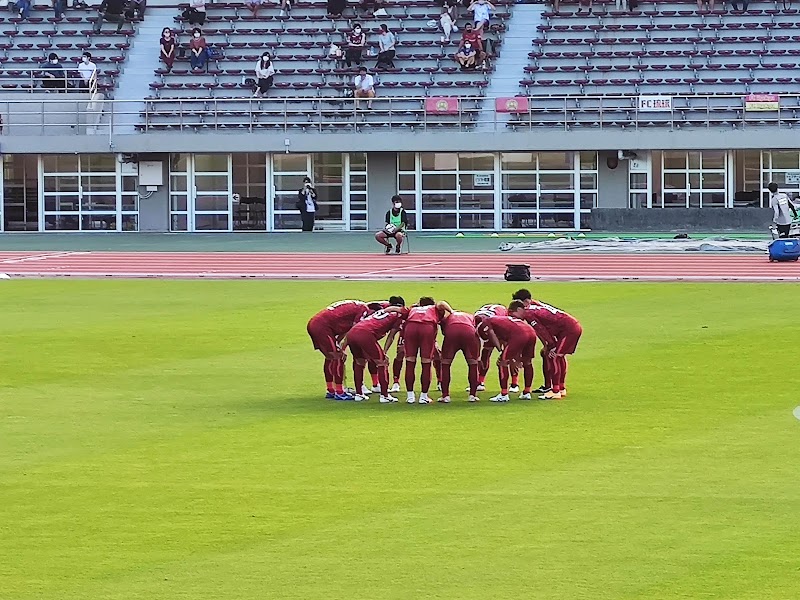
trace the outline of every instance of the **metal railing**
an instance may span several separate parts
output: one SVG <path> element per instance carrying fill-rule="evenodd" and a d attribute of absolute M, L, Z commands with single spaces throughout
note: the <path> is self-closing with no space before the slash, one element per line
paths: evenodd
<path fill-rule="evenodd" d="M 98 88 L 98 74 L 97 70 L 87 83 L 76 68 L 62 68 L 63 75 L 52 76 L 47 74 L 49 70 L 45 67 L 17 69 L 10 69 L 6 68 L 0 69 L 0 92 L 26 92 L 30 93 L 53 92 L 61 92 L 96 93 Z"/>
<path fill-rule="evenodd" d="M 725 127 L 730 129 L 761 126 L 791 128 L 800 124 L 800 94 L 781 95 L 779 109 L 762 112 L 747 112 L 742 95 L 676 95 L 671 97 L 671 109 L 657 112 L 640 111 L 636 96 L 554 96 L 528 97 L 528 111 L 514 114 L 496 112 L 494 98 L 477 97 L 458 97 L 457 108 L 448 114 L 434 114 L 426 110 L 425 97 L 379 97 L 372 100 L 372 109 L 367 108 L 367 100 L 340 97 L 246 98 L 153 99 L 137 101 L 103 100 L 86 90 L 82 90 L 86 95 L 43 93 L 18 99 L 7 93 L 0 103 L 4 135 L 34 135 L 103 133 L 115 135 L 165 131 L 201 132 L 296 132 L 337 133 L 400 130 L 417 132 L 446 130 L 477 133 L 550 129 L 568 130 L 669 129 Z M 94 129 L 90 132 L 85 131 L 87 125 Z"/>

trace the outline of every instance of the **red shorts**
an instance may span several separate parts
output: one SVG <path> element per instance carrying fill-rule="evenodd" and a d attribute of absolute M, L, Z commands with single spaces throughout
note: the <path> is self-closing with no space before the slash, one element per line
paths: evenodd
<path fill-rule="evenodd" d="M 480 347 L 479 339 L 476 334 L 474 328 L 468 325 L 454 324 L 447 327 L 442 346 L 441 353 L 442 360 L 452 360 L 458 351 L 461 351 L 467 361 L 476 361 L 479 359 Z"/>
<path fill-rule="evenodd" d="M 404 341 L 404 350 L 406 358 L 410 357 L 415 358 L 419 353 L 420 359 L 433 359 L 434 355 L 437 333 L 437 327 L 435 323 L 412 322 L 406 322 L 403 335 Z"/>
<path fill-rule="evenodd" d="M 386 358 L 382 347 L 377 339 L 372 335 L 366 332 L 350 332 L 347 336 L 348 345 L 350 349 L 354 359 L 361 359 L 369 361 L 382 361 Z"/>
<path fill-rule="evenodd" d="M 533 359 L 536 340 L 537 339 L 532 328 L 529 333 L 521 333 L 510 340 L 506 346 L 501 356 L 501 360 L 505 361 L 516 360 L 521 360 L 526 363 Z"/>
<path fill-rule="evenodd" d="M 580 325 L 576 324 L 575 326 L 566 331 L 561 335 L 557 337 L 556 354 L 574 354 L 577 348 L 578 343 L 582 333 L 582 329 Z"/>
<path fill-rule="evenodd" d="M 312 317 L 307 326 L 307 331 L 312 341 L 314 348 L 320 351 L 324 354 L 331 354 L 337 352 L 336 337 L 333 332 L 328 326 Z"/>

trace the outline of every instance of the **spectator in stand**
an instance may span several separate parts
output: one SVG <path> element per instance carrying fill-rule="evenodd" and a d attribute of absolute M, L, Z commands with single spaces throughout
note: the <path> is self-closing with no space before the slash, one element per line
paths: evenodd
<path fill-rule="evenodd" d="M 341 17 L 345 9 L 347 4 L 347 0 L 327 0 L 327 14 L 335 18 Z"/>
<path fill-rule="evenodd" d="M 291 0 L 281 0 L 281 7 L 280 16 L 286 16 L 287 12 L 291 12 L 292 7 L 292 3 Z"/>
<path fill-rule="evenodd" d="M 95 88 L 97 77 L 97 69 L 96 64 L 92 62 L 92 55 L 88 52 L 84 52 L 82 55 L 81 62 L 78 67 L 78 71 L 80 76 L 80 88 L 86 90 L 92 90 Z"/>
<path fill-rule="evenodd" d="M 259 15 L 257 14 L 260 9 L 267 4 L 267 0 L 247 0 L 245 4 L 252 14 L 255 19 Z"/>
<path fill-rule="evenodd" d="M 366 67 L 361 66 L 359 70 L 359 75 L 354 78 L 354 86 L 355 108 L 358 109 L 359 105 L 359 98 L 368 98 L 367 105 L 368 110 L 372 108 L 372 100 L 376 95 L 374 85 L 374 78 L 367 71 Z"/>
<path fill-rule="evenodd" d="M 160 43 L 160 58 L 166 65 L 168 72 L 172 70 L 175 59 L 176 40 L 172 33 L 170 28 L 163 28 Z"/>
<path fill-rule="evenodd" d="M 383 4 L 382 0 L 362 0 L 359 6 L 361 10 L 365 15 L 372 17 L 376 11 L 383 8 Z"/>
<path fill-rule="evenodd" d="M 468 7 L 468 12 L 473 12 L 473 16 L 475 29 L 480 35 L 489 26 L 491 14 L 496 8 L 487 0 L 477 0 Z"/>
<path fill-rule="evenodd" d="M 381 24 L 380 28 L 381 32 L 378 37 L 379 51 L 375 69 L 390 68 L 394 68 L 396 37 L 389 29 L 387 24 Z"/>
<path fill-rule="evenodd" d="M 46 89 L 52 89 L 62 91 L 66 91 L 67 85 L 67 72 L 59 61 L 59 56 L 55 53 L 48 54 L 48 62 L 42 67 L 43 77 L 42 87 Z"/>
<path fill-rule="evenodd" d="M 737 0 L 730 0 L 730 4 L 732 5 L 734 11 L 748 11 L 749 0 L 741 0 L 742 9 L 738 9 L 739 1 Z M 713 9 L 713 3 L 712 5 L 712 11 Z M 700 9 L 699 4 L 698 7 Z"/>
<path fill-rule="evenodd" d="M 362 59 L 362 53 L 366 43 L 366 36 L 360 24 L 356 23 L 353 27 L 352 32 L 346 35 L 347 48 L 345 54 L 345 61 L 348 67 L 351 67 L 353 63 L 360 66 Z"/>
<path fill-rule="evenodd" d="M 457 14 L 458 0 L 440 0 L 440 4 L 442 5 L 442 8 L 446 10 L 454 23 L 457 19 Z"/>
<path fill-rule="evenodd" d="M 127 6 L 126 16 L 129 21 L 139 20 L 143 20 L 146 8 L 146 0 L 130 0 Z"/>
<path fill-rule="evenodd" d="M 441 8 L 441 14 L 439 20 L 443 35 L 441 37 L 441 42 L 444 44 L 450 42 L 451 33 L 458 30 L 453 19 L 449 8 L 446 6 Z"/>
<path fill-rule="evenodd" d="M 15 4 L 15 8 L 17 11 L 20 18 L 24 19 L 28 19 L 32 8 L 32 4 L 31 0 L 18 0 Z"/>
<path fill-rule="evenodd" d="M 586 7 L 587 9 L 587 14 L 592 14 L 593 10 L 593 0 L 579 0 L 579 7 L 576 14 L 578 15 L 582 14 L 583 8 Z"/>
<path fill-rule="evenodd" d="M 456 55 L 456 61 L 461 65 L 462 69 L 475 68 L 483 62 L 483 46 L 481 37 L 479 33 L 475 31 L 471 23 L 467 23 L 460 42 Z"/>
<path fill-rule="evenodd" d="M 704 12 L 713 11 L 714 9 L 715 0 L 697 0 L 697 6 L 699 12 Z"/>
<path fill-rule="evenodd" d="M 485 34 L 483 40 L 485 51 L 487 56 L 492 57 L 496 56 L 498 47 L 500 43 L 500 36 L 501 26 L 498 24 L 492 24 L 489 29 Z"/>
<path fill-rule="evenodd" d="M 52 0 L 52 4 L 54 9 L 56 19 L 62 19 L 64 11 L 66 7 L 66 0 Z"/>
<path fill-rule="evenodd" d="M 125 21 L 124 13 L 126 4 L 125 0 L 102 0 L 99 9 L 98 18 L 94 21 L 93 32 L 99 34 L 103 21 L 117 22 L 117 34 L 121 31 Z"/>
<path fill-rule="evenodd" d="M 199 28 L 194 28 L 192 32 L 192 38 L 189 43 L 190 55 L 190 63 L 192 70 L 200 70 L 205 68 L 208 56 L 206 42 Z"/>
<path fill-rule="evenodd" d="M 267 94 L 268 90 L 272 87 L 275 71 L 274 67 L 271 61 L 271 57 L 269 52 L 263 52 L 261 57 L 257 62 L 255 67 L 256 87 L 254 94 L 255 97 L 260 97 Z"/>
<path fill-rule="evenodd" d="M 186 17 L 188 21 L 189 25 L 198 25 L 202 26 L 205 24 L 206 12 L 205 0 L 190 0 L 190 5 L 187 11 Z"/>

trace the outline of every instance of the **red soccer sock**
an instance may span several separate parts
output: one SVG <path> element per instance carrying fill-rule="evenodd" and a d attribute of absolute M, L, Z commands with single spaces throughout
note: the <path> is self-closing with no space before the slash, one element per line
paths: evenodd
<path fill-rule="evenodd" d="M 414 390 L 415 378 L 415 373 L 416 361 L 406 361 L 405 374 L 405 384 L 407 392 L 411 392 Z"/>
<path fill-rule="evenodd" d="M 324 361 L 323 370 L 326 384 L 326 388 L 329 393 L 333 393 L 335 390 L 333 381 L 333 377 L 331 365 L 331 360 L 327 358 Z"/>
<path fill-rule="evenodd" d="M 371 373 L 371 375 L 372 383 L 373 387 L 379 385 L 380 377 L 378 372 L 374 373 Z"/>
<path fill-rule="evenodd" d="M 421 366 L 421 391 L 424 393 L 428 393 L 430 386 L 431 382 L 432 364 L 429 362 L 423 362 Z"/>
<path fill-rule="evenodd" d="M 474 397 L 477 393 L 477 389 L 479 381 L 478 368 L 478 364 L 468 364 L 468 379 L 470 390 L 470 395 Z"/>
<path fill-rule="evenodd" d="M 532 363 L 526 363 L 523 365 L 524 381 L 524 393 L 530 393 L 532 387 L 534 376 L 534 369 Z"/>
<path fill-rule="evenodd" d="M 550 361 L 552 390 L 555 394 L 560 391 L 561 373 L 561 366 L 560 362 L 557 357 Z"/>
<path fill-rule="evenodd" d="M 388 383 L 388 367 L 383 367 L 378 370 L 377 376 L 378 382 L 375 384 L 380 386 L 380 394 L 383 396 L 388 396 L 389 392 L 388 391 L 389 386 Z"/>
<path fill-rule="evenodd" d="M 441 363 L 441 378 L 440 378 L 443 397 L 450 395 L 451 371 L 451 365 L 447 363 Z"/>
<path fill-rule="evenodd" d="M 363 386 L 364 374 L 364 364 L 360 364 L 356 362 L 354 362 L 353 368 L 356 393 L 360 395 Z"/>
<path fill-rule="evenodd" d="M 343 393 L 344 389 L 343 387 L 344 379 L 344 370 L 345 366 L 344 361 L 336 360 L 337 361 L 332 361 L 331 368 L 334 383 L 335 393 Z M 363 372 L 363 365 L 362 370 Z"/>
<path fill-rule="evenodd" d="M 559 391 L 564 390 L 565 388 L 565 383 L 567 372 L 568 367 L 566 357 L 562 356 L 556 358 L 559 362 L 560 370 Z"/>
<path fill-rule="evenodd" d="M 514 386 L 518 386 L 519 380 L 519 371 L 515 369 L 511 374 L 511 384 Z"/>
<path fill-rule="evenodd" d="M 404 359 L 402 358 L 395 358 L 392 363 L 393 379 L 394 382 L 399 383 L 400 377 L 401 376 Z"/>
<path fill-rule="evenodd" d="M 551 360 L 546 356 L 542 356 L 542 370 L 545 388 L 552 388 L 552 373 Z"/>
<path fill-rule="evenodd" d="M 433 367 L 435 371 L 437 382 L 441 382 L 442 380 L 442 364 L 441 359 L 434 359 L 433 363 Z"/>
<path fill-rule="evenodd" d="M 501 389 L 501 394 L 506 395 L 508 394 L 509 367 L 505 366 L 499 366 L 499 382 Z"/>

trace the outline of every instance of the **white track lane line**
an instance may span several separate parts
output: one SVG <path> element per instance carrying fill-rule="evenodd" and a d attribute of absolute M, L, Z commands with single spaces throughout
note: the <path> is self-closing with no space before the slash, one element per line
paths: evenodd
<path fill-rule="evenodd" d="M 13 264 L 45 260 L 90 254 L 90 252 L 82 251 L 75 251 L 71 252 L 64 252 L 48 254 L 41 254 L 33 255 L 17 258 L 7 259 L 0 261 L 3 264 Z"/>
<path fill-rule="evenodd" d="M 353 274 L 352 277 L 357 277 L 373 275 L 377 275 L 412 269 L 416 269 L 420 268 L 440 265 L 445 264 L 441 261 L 435 262 L 422 263 L 401 267 L 377 270 Z"/>

